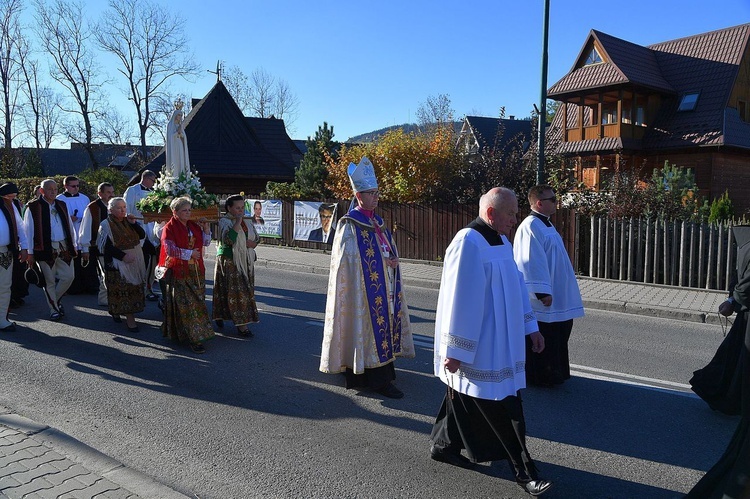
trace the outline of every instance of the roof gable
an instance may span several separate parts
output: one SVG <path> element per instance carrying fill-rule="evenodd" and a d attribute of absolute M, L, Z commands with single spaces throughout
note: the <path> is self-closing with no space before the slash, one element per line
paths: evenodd
<path fill-rule="evenodd" d="M 480 151 L 488 148 L 502 150 L 511 145 L 519 143 L 524 144 L 524 150 L 531 138 L 532 132 L 532 123 L 528 120 L 522 120 L 486 117 L 474 116 L 465 116 L 464 123 L 460 134 L 464 136 L 468 133 L 473 137 Z"/>
<path fill-rule="evenodd" d="M 673 93 L 674 89 L 662 76 L 656 57 L 649 49 L 592 29 L 571 71 L 549 89 L 548 96 L 552 97 L 577 92 L 582 92 L 598 88 L 628 84 L 647 88 L 666 93 Z M 587 57 L 595 48 L 602 58 L 602 62 L 594 64 L 587 64 Z"/>
<path fill-rule="evenodd" d="M 203 99 L 197 102 L 185 119 L 184 124 L 192 166 L 202 175 L 241 175 L 274 178 L 293 178 L 295 165 L 290 159 L 291 153 L 280 159 L 270 152 L 251 126 L 222 82 L 218 81 Z M 164 150 L 148 166 L 149 170 L 159 169 L 165 163 Z M 284 136 L 289 139 L 283 127 L 283 120 L 279 120 Z M 280 132 L 276 127 L 275 132 Z"/>

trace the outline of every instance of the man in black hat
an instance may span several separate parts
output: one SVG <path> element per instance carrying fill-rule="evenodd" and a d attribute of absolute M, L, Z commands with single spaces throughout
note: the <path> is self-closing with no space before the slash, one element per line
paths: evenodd
<path fill-rule="evenodd" d="M 15 323 L 8 320 L 8 313 L 11 296 L 11 286 L 13 278 L 13 261 L 25 262 L 27 258 L 27 250 L 28 246 L 21 218 L 11 199 L 4 197 L 13 191 L 17 194 L 18 190 L 14 184 L 4 184 L 0 189 L 0 193 L 3 197 L 0 203 L 0 245 L 0 331 L 14 331 L 16 327 Z"/>
<path fill-rule="evenodd" d="M 74 239 L 75 233 L 65 203 L 57 199 L 57 183 L 52 179 L 45 179 L 40 186 L 40 197 L 28 203 L 24 223 L 29 249 L 28 261 L 30 266 L 37 262 L 45 278 L 47 285 L 45 289 L 47 297 L 51 320 L 58 321 L 66 314 L 60 300 L 73 282 L 75 274 L 72 262 L 77 253 Z"/>
<path fill-rule="evenodd" d="M 24 299 L 28 294 L 28 283 L 24 277 L 24 273 L 27 267 L 26 263 L 14 258 L 10 303 L 10 308 L 17 308 L 25 303 Z M 16 184 L 9 182 L 0 185 L 0 197 L 11 202 L 18 214 L 22 219 L 23 208 L 21 202 L 17 199 L 18 191 Z M 16 227 L 20 233 L 24 231 L 23 224 Z"/>

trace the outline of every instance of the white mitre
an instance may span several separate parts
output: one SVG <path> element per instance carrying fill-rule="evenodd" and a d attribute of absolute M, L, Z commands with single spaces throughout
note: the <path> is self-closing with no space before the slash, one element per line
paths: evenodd
<path fill-rule="evenodd" d="M 363 157 L 359 164 L 350 163 L 348 167 L 348 174 L 354 193 L 377 189 L 378 185 L 373 166 L 369 159 L 367 157 Z"/>

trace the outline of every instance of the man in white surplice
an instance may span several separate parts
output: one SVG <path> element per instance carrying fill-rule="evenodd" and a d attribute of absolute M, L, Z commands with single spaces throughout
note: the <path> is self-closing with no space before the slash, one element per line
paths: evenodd
<path fill-rule="evenodd" d="M 525 335 L 530 337 L 536 351 L 544 350 L 544 342 L 529 302 L 527 289 L 513 258 L 511 244 L 505 236 L 515 224 L 518 207 L 516 196 L 510 189 L 498 187 L 483 195 L 479 204 L 479 217 L 456 235 L 446 251 L 437 307 L 434 342 L 434 372 L 448 387 L 431 435 L 431 458 L 468 469 L 478 462 L 507 459 L 515 473 L 515 479 L 521 488 L 533 495 L 543 494 L 552 484 L 538 477 L 538 472 L 525 444 L 525 426 L 520 390 L 525 387 Z M 466 448 L 468 459 L 460 453 Z"/>
<path fill-rule="evenodd" d="M 530 189 L 528 196 L 531 212 L 521 223 L 515 235 L 513 246 L 516 263 L 523 274 L 530 296 L 530 302 L 538 320 L 540 332 L 545 340 L 545 350 L 541 353 L 532 353 L 530 344 L 527 340 L 527 384 L 547 386 L 561 384 L 570 377 L 570 367 L 568 345 L 573 325 L 573 319 L 584 316 L 583 303 L 574 271 L 562 239 L 550 220 L 556 209 L 557 198 L 552 187 L 548 185 L 537 185 Z"/>

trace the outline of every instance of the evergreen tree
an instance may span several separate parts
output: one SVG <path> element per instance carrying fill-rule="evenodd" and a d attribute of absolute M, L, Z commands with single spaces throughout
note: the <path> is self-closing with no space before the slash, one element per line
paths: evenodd
<path fill-rule="evenodd" d="M 300 193 L 303 198 L 329 198 L 332 193 L 325 185 L 328 173 L 326 157 L 335 154 L 336 144 L 333 140 L 334 134 L 333 127 L 329 127 L 325 121 L 322 127 L 319 126 L 313 138 L 308 137 L 306 143 L 307 151 L 303 157 L 301 164 L 295 173 L 295 183 Z"/>

